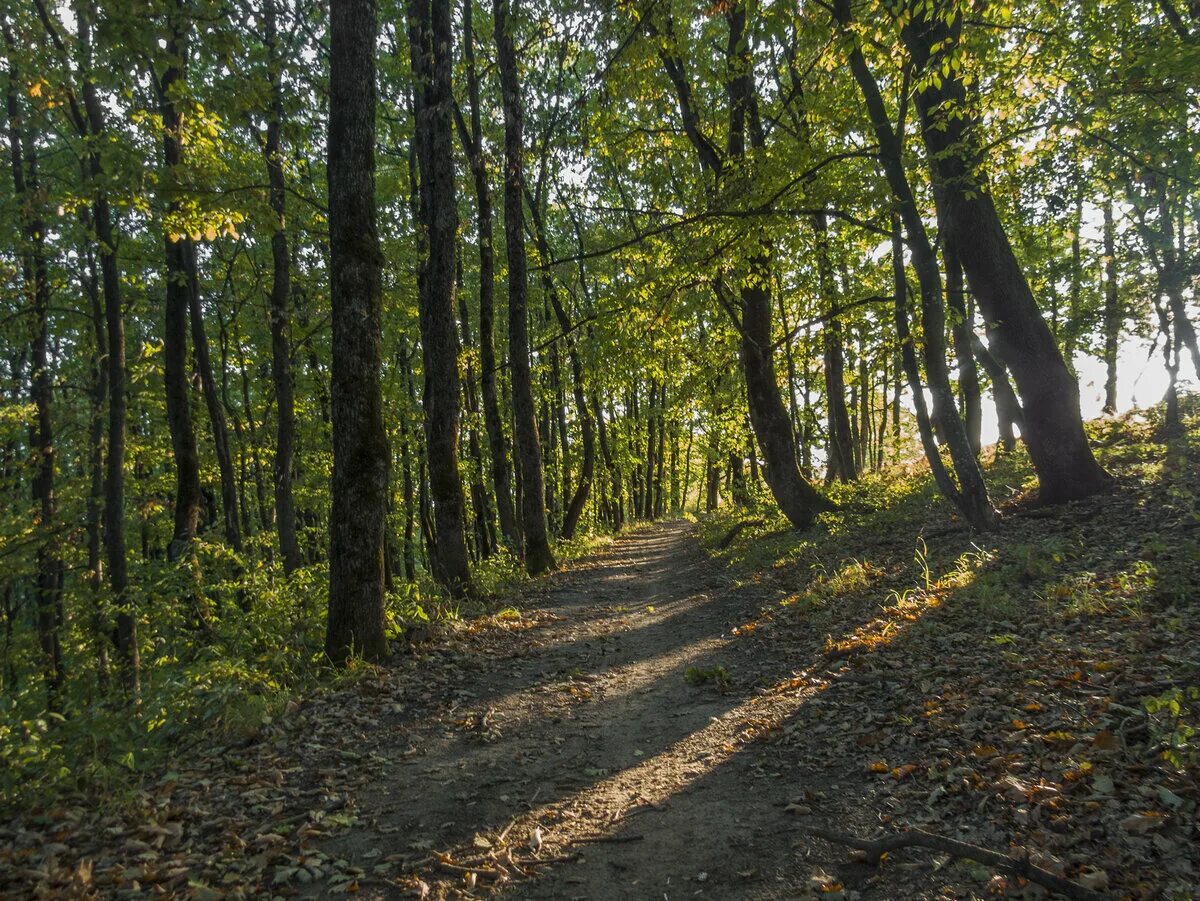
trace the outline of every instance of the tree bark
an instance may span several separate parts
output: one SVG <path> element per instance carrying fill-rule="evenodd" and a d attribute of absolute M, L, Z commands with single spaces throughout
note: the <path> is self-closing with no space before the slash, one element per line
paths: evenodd
<path fill-rule="evenodd" d="M 580 425 L 582 446 L 579 477 L 564 514 L 561 534 L 564 539 L 573 538 L 591 490 L 595 467 L 595 429 L 594 420 L 587 402 L 583 368 L 573 326 L 564 306 L 548 266 L 551 256 L 543 215 L 535 204 L 530 204 L 530 213 L 539 255 L 543 263 L 543 285 L 565 344 L 572 378 L 573 397 Z"/>
<path fill-rule="evenodd" d="M 188 253 L 188 302 L 194 359 L 200 375 L 203 395 L 206 402 L 218 465 L 221 489 L 223 522 L 226 539 L 235 554 L 241 555 L 242 545 L 236 478 L 230 447 L 225 413 L 214 378 L 200 300 L 194 244 L 189 243 L 186 248 Z"/>
<path fill-rule="evenodd" d="M 381 259 L 376 224 L 375 189 L 375 115 L 377 100 L 375 50 L 377 22 L 375 0 L 338 0 L 330 9 L 330 109 L 328 150 L 332 315 L 332 374 L 333 466 L 330 523 L 330 590 L 325 653 L 337 663 L 355 654 L 378 660 L 387 652 L 384 625 L 384 546 L 389 460 L 388 442 L 382 414 L 381 378 Z"/>

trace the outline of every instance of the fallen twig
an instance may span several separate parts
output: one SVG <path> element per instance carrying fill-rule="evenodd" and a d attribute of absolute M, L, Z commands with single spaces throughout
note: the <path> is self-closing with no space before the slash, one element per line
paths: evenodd
<path fill-rule="evenodd" d="M 569 844 L 586 843 L 628 843 L 640 841 L 644 839 L 644 834 L 634 834 L 625 836 L 584 836 L 570 839 Z"/>
<path fill-rule="evenodd" d="M 848 846 L 865 852 L 868 862 L 878 866 L 885 853 L 907 847 L 920 847 L 976 861 L 1016 875 L 1070 898 L 1082 901 L 1103 901 L 1109 896 L 1057 875 L 1035 865 L 1026 857 L 1007 855 L 965 842 L 917 829 L 912 829 L 872 841 L 834 832 L 817 827 L 801 825 L 797 827 L 804 832 L 837 844 Z"/>

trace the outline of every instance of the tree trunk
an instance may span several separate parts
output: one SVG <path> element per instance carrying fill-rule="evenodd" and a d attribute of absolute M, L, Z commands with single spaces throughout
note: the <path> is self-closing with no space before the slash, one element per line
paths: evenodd
<path fill-rule="evenodd" d="M 972 310 L 964 291 L 961 267 L 958 260 L 956 244 L 950 236 L 946 236 L 943 242 L 943 255 L 946 273 L 946 294 L 949 306 L 954 315 L 952 326 L 953 343 L 958 371 L 959 392 L 962 400 L 962 416 L 972 451 L 977 457 L 981 451 L 982 409 L 980 386 L 972 346 L 972 340 L 974 332 Z"/>
<path fill-rule="evenodd" d="M 1041 500 L 1051 504 L 1085 497 L 1107 488 L 1111 480 L 1094 458 L 1082 425 L 1077 385 L 1041 315 L 997 213 L 992 197 L 976 172 L 980 155 L 977 121 L 967 111 L 965 91 L 960 78 L 954 72 L 936 82 L 922 77 L 926 70 L 953 52 L 961 25 L 961 15 L 948 27 L 939 15 L 918 14 L 902 31 L 922 85 L 916 96 L 926 151 L 944 200 L 946 229 L 956 239 L 960 261 L 985 319 L 995 325 L 995 352 L 1012 372 L 1021 395 L 1025 419 L 1023 435 L 1039 479 Z"/>
<path fill-rule="evenodd" d="M 1104 306 L 1103 313 L 1104 359 L 1106 371 L 1104 413 L 1115 414 L 1118 402 L 1118 354 L 1123 318 L 1119 303 L 1114 222 L 1112 200 L 1106 200 L 1103 213 L 1104 273 Z"/>
<path fill-rule="evenodd" d="M 32 326 L 30 344 L 30 398 L 36 413 L 29 431 L 33 500 L 37 507 L 35 526 L 43 535 L 36 552 L 35 603 L 37 632 L 42 654 L 49 709 L 56 711 L 61 707 L 61 693 L 65 677 L 61 637 L 64 568 L 57 534 L 55 484 L 55 452 L 52 411 L 53 391 L 50 371 L 49 324 L 50 288 L 45 251 L 45 223 L 42 216 L 35 136 L 25 129 L 19 98 L 16 65 L 9 59 L 7 106 L 13 187 L 20 214 L 22 235 L 21 260 L 22 279 Z M 5 22 L 5 38 L 10 54 L 14 47 Z"/>
<path fill-rule="evenodd" d="M 1005 452 L 1010 452 L 1016 448 L 1016 438 L 1013 428 L 1022 426 L 1023 416 L 1019 401 L 1009 381 L 1007 370 L 977 337 L 972 337 L 972 350 L 991 381 L 993 397 L 997 412 L 1000 446 Z"/>
<path fill-rule="evenodd" d="M 376 9 L 374 0 L 338 0 L 330 10 L 330 109 L 328 150 L 332 315 L 332 374 L 333 466 L 330 523 L 330 589 L 325 653 L 337 663 L 355 654 L 378 660 L 387 652 L 384 628 L 384 554 L 389 458 L 388 442 L 382 414 L 381 378 L 381 257 L 376 226 L 375 191 L 375 116 L 377 93 L 375 73 Z"/>
<path fill-rule="evenodd" d="M 495 274 L 492 202 L 482 144 L 480 85 L 475 63 L 472 13 L 474 0 L 464 0 L 463 52 L 467 73 L 470 120 L 469 134 L 461 115 L 458 120 L 461 137 L 471 170 L 475 189 L 477 238 L 479 247 L 480 361 L 480 384 L 485 424 L 490 451 L 492 480 L 501 532 L 511 550 L 521 553 L 521 537 L 512 500 L 513 492 L 506 439 L 496 389 L 497 365 L 494 344 L 494 296 Z"/>
<path fill-rule="evenodd" d="M 103 527 L 108 579 L 115 615 L 114 642 L 121 660 L 125 686 L 130 697 L 136 699 L 140 693 L 140 660 L 136 618 L 128 592 L 124 509 L 125 499 L 125 470 L 127 366 L 120 269 L 117 254 L 117 238 L 107 194 L 101 185 L 104 174 L 101 156 L 90 149 L 86 158 L 90 183 L 92 215 L 99 255 L 104 309 L 108 380 L 107 459 L 105 469 Z M 86 120 L 80 123 L 81 137 L 90 137 L 89 148 L 95 147 L 105 131 L 104 109 L 89 72 L 83 79 L 82 90 Z M 90 67 L 91 27 L 96 12 L 90 0 L 76 4 L 77 30 L 84 64 Z"/>
<path fill-rule="evenodd" d="M 199 294 L 194 245 L 189 243 L 187 247 L 189 258 L 188 302 L 194 359 L 201 378 L 202 389 L 209 415 L 220 479 L 224 530 L 227 542 L 236 555 L 241 555 L 242 546 L 236 477 L 229 442 L 226 418 L 213 373 Z"/>
<path fill-rule="evenodd" d="M 468 438 L 468 450 L 472 463 L 470 491 L 474 515 L 476 540 L 481 556 L 488 557 L 498 548 L 494 519 L 483 480 L 484 462 L 476 424 L 479 420 L 479 402 L 475 387 L 476 381 L 473 364 L 467 361 L 462 396 L 471 421 L 466 430 Z M 458 285 L 457 295 L 462 343 L 468 350 L 473 344 L 466 293 L 462 290 L 462 263 L 460 254 L 457 261 Z"/>
<path fill-rule="evenodd" d="M 988 530 L 997 526 L 999 518 L 989 499 L 983 477 L 952 395 L 944 347 L 945 319 L 940 271 L 904 167 L 901 141 L 902 129 L 894 130 L 876 82 L 858 45 L 851 47 L 850 66 L 864 100 L 879 147 L 878 161 L 893 195 L 898 219 L 903 222 L 913 266 L 917 275 L 921 301 L 925 367 L 933 402 L 931 425 L 939 427 L 948 445 L 959 483 L 955 486 L 943 467 L 935 440 L 922 433 L 922 443 L 940 489 L 952 501 L 973 529 Z M 905 367 L 918 409 L 925 404 L 908 329 L 904 270 L 898 225 L 893 224 L 893 264 L 897 281 L 896 321 Z M 849 23 L 849 0 L 838 0 L 836 14 L 844 29 Z"/>
<path fill-rule="evenodd" d="M 412 65 L 415 81 L 415 138 L 420 175 L 420 209 L 427 253 L 419 280 L 420 322 L 424 376 L 423 400 L 430 487 L 436 530 L 433 564 L 434 575 L 455 598 L 466 593 L 471 583 L 465 535 L 465 503 L 459 469 L 460 386 L 457 355 L 458 341 L 455 318 L 457 228 L 458 224 L 454 170 L 451 77 L 453 62 L 452 12 L 449 0 L 410 0 L 409 22 Z"/>
<path fill-rule="evenodd" d="M 182 233 L 179 173 L 183 160 L 183 115 L 178 105 L 179 87 L 184 78 L 187 54 L 187 25 L 183 20 L 186 13 L 183 0 L 173 0 L 169 15 L 165 50 L 171 62 L 159 81 L 167 200 L 164 219 L 165 287 L 165 317 L 163 339 L 163 373 L 166 401 L 166 415 L 171 438 L 176 475 L 173 534 L 167 557 L 174 562 L 189 553 L 198 529 L 202 499 L 199 472 L 199 455 L 190 400 L 188 365 L 188 326 L 190 298 L 195 277 L 191 239 Z"/>
<path fill-rule="evenodd" d="M 282 130 L 285 115 L 282 79 L 282 59 L 278 44 L 276 0 L 265 0 L 264 9 L 266 47 L 269 61 L 270 105 L 265 138 L 262 148 L 268 176 L 268 198 L 275 221 L 271 240 L 272 262 L 272 282 L 270 296 L 271 371 L 276 397 L 276 448 L 273 473 L 276 527 L 285 574 L 292 574 L 300 565 L 300 559 L 293 491 L 295 440 L 294 392 L 290 340 L 290 254 L 286 223 L 286 190 L 283 163 Z"/>
<path fill-rule="evenodd" d="M 515 426 L 514 439 L 522 476 L 521 506 L 526 570 L 533 576 L 555 567 L 555 563 L 548 539 L 544 499 L 545 486 L 540 442 L 535 414 L 530 357 L 528 310 L 527 260 L 524 242 L 523 110 L 508 0 L 493 0 L 495 41 L 501 78 L 504 117 L 505 199 L 504 217 L 508 259 L 509 315 L 509 352 Z"/>

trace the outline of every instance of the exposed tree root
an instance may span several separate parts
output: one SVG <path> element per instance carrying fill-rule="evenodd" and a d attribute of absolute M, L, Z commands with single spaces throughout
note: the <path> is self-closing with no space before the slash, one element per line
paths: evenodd
<path fill-rule="evenodd" d="M 765 520 L 761 518 L 743 520 L 735 524 L 726 534 L 717 545 L 718 549 L 723 550 L 728 548 L 742 531 L 746 528 L 765 524 Z"/>

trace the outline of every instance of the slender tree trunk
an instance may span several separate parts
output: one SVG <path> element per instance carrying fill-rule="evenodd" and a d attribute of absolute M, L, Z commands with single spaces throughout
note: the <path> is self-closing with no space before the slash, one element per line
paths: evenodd
<path fill-rule="evenodd" d="M 230 448 L 226 418 L 213 373 L 200 300 L 194 244 L 188 244 L 189 262 L 188 302 L 194 359 L 200 375 L 203 394 L 207 406 L 218 465 L 221 487 L 223 522 L 226 540 L 235 554 L 241 555 L 242 546 L 236 477 Z"/>
<path fill-rule="evenodd" d="M 124 316 L 116 231 L 107 194 L 102 186 L 104 171 L 103 162 L 96 149 L 90 149 L 85 161 L 89 172 L 93 224 L 99 254 L 104 310 L 108 379 L 107 459 L 105 468 L 103 529 L 108 576 L 115 616 L 114 641 L 122 666 L 125 688 L 131 698 L 136 699 L 140 696 L 140 660 L 136 617 L 128 591 L 125 527 L 125 457 L 127 402 L 127 373 Z M 82 85 L 86 121 L 80 123 L 81 137 L 90 137 L 89 147 L 94 148 L 105 131 L 104 109 L 91 76 L 91 24 L 96 13 L 91 0 L 76 3 L 77 29 L 85 70 Z"/>
<path fill-rule="evenodd" d="M 464 402 L 471 421 L 466 430 L 468 438 L 468 450 L 472 463 L 470 491 L 475 521 L 475 529 L 477 544 L 483 557 L 489 556 L 498 548 L 494 519 L 483 480 L 484 466 L 483 456 L 476 425 L 479 419 L 479 402 L 475 387 L 476 381 L 473 363 L 467 362 L 463 390 Z M 469 350 L 473 345 L 468 306 L 465 293 L 462 289 L 462 262 L 460 254 L 457 261 L 458 283 L 457 295 L 462 343 Z"/>
<path fill-rule="evenodd" d="M 268 198 L 274 219 L 271 241 L 272 269 L 269 314 L 272 356 L 271 369 L 276 398 L 276 448 L 273 471 L 276 530 L 285 574 L 291 574 L 301 565 L 293 490 L 295 443 L 295 411 L 290 339 L 290 297 L 291 293 L 289 240 L 286 228 L 286 190 L 282 136 L 285 115 L 282 76 L 283 61 L 278 42 L 276 0 L 264 0 L 265 40 L 268 57 L 270 92 L 270 107 L 262 150 L 268 176 Z"/>
<path fill-rule="evenodd" d="M 455 596 L 464 595 L 471 583 L 465 535 L 465 503 L 459 469 L 460 385 L 457 354 L 458 342 L 455 317 L 457 229 L 458 225 L 453 153 L 453 97 L 450 89 L 453 60 L 452 14 L 450 0 L 410 0 L 409 23 L 415 102 L 417 159 L 420 171 L 420 210 L 426 235 L 426 255 L 420 280 L 420 321 L 425 382 L 422 396 L 432 500 L 437 542 L 433 550 L 434 576 Z"/>
<path fill-rule="evenodd" d="M 381 378 L 381 263 L 375 210 L 376 8 L 374 0 L 338 0 L 330 10 L 330 111 L 328 149 L 332 315 L 332 374 L 333 466 L 330 523 L 330 590 L 325 653 L 337 663 L 354 654 L 377 660 L 387 652 L 384 625 L 384 561 L 389 452 L 382 412 Z"/>
<path fill-rule="evenodd" d="M 173 0 L 168 16 L 166 54 L 171 61 L 159 81 L 167 200 L 164 211 L 164 236 L 166 300 L 163 340 L 163 358 L 166 413 L 172 444 L 176 476 L 173 535 L 168 551 L 169 560 L 175 561 L 190 553 L 198 530 L 202 499 L 199 471 L 199 455 L 190 398 L 188 370 L 188 327 L 190 298 L 195 277 L 194 260 L 191 243 L 178 219 L 182 214 L 179 183 L 183 157 L 183 114 L 179 107 L 179 87 L 183 82 L 188 51 L 188 30 L 184 0 Z"/>
<path fill-rule="evenodd" d="M 1000 446 L 1003 451 L 1010 452 L 1016 448 L 1016 437 L 1013 430 L 1023 424 L 1023 415 L 1019 401 L 1010 383 L 1006 368 L 977 337 L 973 337 L 972 350 L 991 381 L 993 397 L 997 412 Z"/>
<path fill-rule="evenodd" d="M 476 223 L 479 252 L 480 358 L 480 389 L 491 460 L 491 474 L 501 532 L 511 550 L 521 553 L 521 537 L 512 501 L 513 490 L 509 464 L 507 443 L 496 390 L 496 362 L 494 342 L 494 302 L 495 264 L 492 203 L 482 143 L 480 87 L 475 63 L 472 18 L 474 0 L 463 0 L 463 53 L 467 74 L 470 121 L 470 129 L 460 115 L 458 119 L 460 135 L 473 177 L 476 205 Z"/>
<path fill-rule="evenodd" d="M 523 110 L 508 0 L 493 0 L 494 33 L 501 79 L 505 130 L 504 147 L 505 169 L 505 228 L 508 258 L 509 314 L 509 352 L 512 387 L 516 451 L 521 471 L 522 489 L 521 506 L 526 569 L 532 576 L 553 568 L 555 563 L 548 539 L 544 500 L 545 490 L 541 449 L 534 408 L 528 326 L 528 276 L 524 235 Z"/>
<path fill-rule="evenodd" d="M 1118 354 L 1123 318 L 1119 302 L 1114 222 L 1112 200 L 1106 200 L 1103 213 L 1104 273 L 1104 307 L 1103 312 L 1104 358 L 1106 370 L 1104 413 L 1115 414 L 1118 403 Z"/>
<path fill-rule="evenodd" d="M 952 335 L 958 371 L 959 392 L 962 400 L 962 415 L 972 451 L 978 457 L 982 446 L 982 407 L 980 386 L 971 344 L 974 332 L 972 310 L 964 291 L 961 267 L 959 263 L 956 244 L 953 238 L 946 236 L 943 245 L 943 253 L 946 272 L 946 298 L 953 314 Z"/>
<path fill-rule="evenodd" d="M 941 462 L 936 443 L 922 434 L 922 442 L 940 489 L 951 500 L 974 529 L 987 530 L 996 527 L 999 518 L 989 499 L 983 477 L 952 395 L 944 347 L 945 321 L 940 270 L 903 165 L 901 129 L 893 129 L 881 95 L 859 46 L 851 47 L 850 66 L 865 102 L 879 146 L 878 161 L 893 195 L 899 219 L 903 224 L 920 291 L 926 372 L 933 401 L 931 424 L 939 426 L 950 450 L 959 485 L 955 486 Z M 915 371 L 915 350 L 902 344 L 909 340 L 906 304 L 898 286 L 896 322 L 904 356 L 913 351 L 914 361 L 905 356 L 904 363 L 917 406 L 924 407 L 919 371 Z M 898 227 L 893 225 L 893 264 L 897 282 L 906 283 Z M 849 21 L 849 0 L 837 0 L 837 16 L 844 27 Z"/>
<path fill-rule="evenodd" d="M 35 603 L 37 632 L 42 654 L 49 709 L 57 711 L 61 706 L 61 693 L 65 677 L 61 636 L 64 569 L 57 535 L 55 483 L 55 451 L 52 410 L 53 392 L 50 369 L 49 322 L 50 288 L 45 251 L 45 223 L 42 216 L 35 136 L 25 126 L 20 105 L 17 68 L 10 56 L 8 77 L 7 106 L 13 187 L 19 208 L 22 232 L 21 270 L 31 324 L 30 355 L 30 397 L 36 413 L 28 435 L 33 474 L 32 495 L 37 508 L 35 525 L 44 535 L 36 550 Z M 11 55 L 13 45 L 5 22 L 5 40 Z"/>
<path fill-rule="evenodd" d="M 85 288 L 89 303 L 93 332 L 91 417 L 89 423 L 89 488 L 87 504 L 87 562 L 88 584 L 93 597 L 93 630 L 98 640 L 97 657 L 99 684 L 102 693 L 106 693 L 109 686 L 109 666 L 107 644 L 102 614 L 104 578 L 103 547 L 104 466 L 105 409 L 108 387 L 108 359 L 103 308 L 95 253 L 89 245 L 83 252 L 86 263 Z M 89 233 L 94 232 L 91 212 L 86 207 L 80 214 L 80 219 Z M 89 177 L 84 164 L 83 177 L 85 184 Z"/>
<path fill-rule="evenodd" d="M 542 264 L 542 276 L 543 286 L 564 341 L 571 371 L 573 396 L 581 432 L 581 456 L 579 477 L 564 514 L 561 534 L 564 539 L 573 538 L 591 490 L 595 466 L 595 429 L 593 417 L 587 403 L 583 368 L 573 327 L 547 264 L 552 259 L 542 211 L 532 202 L 530 210 L 534 234 Z"/>
<path fill-rule="evenodd" d="M 838 307 L 829 252 L 828 230 L 825 215 L 814 216 L 813 223 L 817 238 L 817 264 L 824 311 L 826 319 L 822 327 L 822 341 L 828 421 L 826 483 L 836 480 L 847 482 L 856 480 L 859 475 L 854 458 L 849 414 L 845 398 L 844 354 Z"/>

